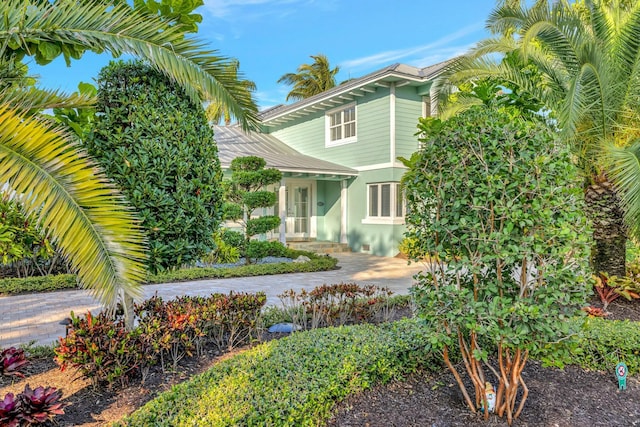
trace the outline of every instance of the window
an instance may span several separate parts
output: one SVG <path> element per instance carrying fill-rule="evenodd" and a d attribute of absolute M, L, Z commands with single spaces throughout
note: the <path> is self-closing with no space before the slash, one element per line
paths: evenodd
<path fill-rule="evenodd" d="M 396 223 L 400 224 L 404 222 L 404 217 L 406 208 L 405 199 L 401 189 L 400 184 L 391 182 L 392 183 L 382 183 L 368 184 L 367 213 L 367 218 L 363 219 L 363 223 Z"/>
<path fill-rule="evenodd" d="M 356 110 L 355 103 L 346 107 L 341 107 L 341 109 L 332 111 L 327 114 L 326 119 L 327 130 L 326 135 L 326 146 L 339 145 L 354 142 L 356 141 Z"/>

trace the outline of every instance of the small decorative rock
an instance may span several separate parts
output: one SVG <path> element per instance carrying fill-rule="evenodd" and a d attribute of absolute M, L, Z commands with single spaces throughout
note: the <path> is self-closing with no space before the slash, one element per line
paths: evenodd
<path fill-rule="evenodd" d="M 301 329 L 299 325 L 295 325 L 292 323 L 277 323 L 279 324 L 272 325 L 268 330 L 269 333 L 290 333 Z"/>
<path fill-rule="evenodd" d="M 299 256 L 292 262 L 297 263 L 305 263 L 310 261 L 310 258 L 306 256 L 302 255 Z"/>

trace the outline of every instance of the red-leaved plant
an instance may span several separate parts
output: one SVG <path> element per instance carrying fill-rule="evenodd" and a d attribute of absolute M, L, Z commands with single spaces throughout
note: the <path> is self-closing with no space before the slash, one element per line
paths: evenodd
<path fill-rule="evenodd" d="M 0 403 L 0 426 L 13 427 L 17 427 L 20 421 L 18 417 L 19 415 L 19 400 L 15 398 L 14 393 L 8 393 Z"/>
<path fill-rule="evenodd" d="M 14 347 L 9 348 L 4 350 L 0 353 L 0 374 L 8 376 L 15 376 L 19 377 L 24 378 L 24 375 L 19 371 L 27 362 L 24 353 L 24 349 L 18 349 Z"/>
<path fill-rule="evenodd" d="M 33 390 L 27 384 L 24 391 L 18 397 L 20 408 L 20 412 L 19 417 L 21 421 L 27 425 L 37 425 L 42 424 L 49 420 L 53 420 L 54 416 L 65 414 L 63 409 L 68 403 L 61 402 L 62 392 L 53 387 L 44 387 L 40 386 Z"/>
<path fill-rule="evenodd" d="M 8 393 L 0 403 L 0 426 L 5 427 L 32 426 L 42 425 L 49 421 L 53 420 L 55 416 L 64 414 L 64 407 L 69 404 L 61 402 L 62 392 L 52 387 L 37 387 L 34 391 L 26 384 L 24 391 L 16 396 L 12 393 Z"/>

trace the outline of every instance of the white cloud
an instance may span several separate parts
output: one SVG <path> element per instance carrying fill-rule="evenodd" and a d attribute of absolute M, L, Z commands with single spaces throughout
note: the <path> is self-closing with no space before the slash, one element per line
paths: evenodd
<path fill-rule="evenodd" d="M 243 9 L 261 6 L 268 6 L 272 7 L 276 6 L 289 5 L 306 1 L 307 0 L 204 0 L 204 8 L 213 16 L 219 18 L 225 18 L 236 13 L 246 13 Z M 256 12 L 251 10 L 249 12 L 251 13 Z M 266 9 L 264 13 L 269 13 Z"/>
<path fill-rule="evenodd" d="M 370 68 L 384 64 L 387 65 L 405 59 L 404 63 L 415 63 L 416 59 L 407 62 L 406 58 L 415 57 L 418 55 L 429 58 L 440 58 L 437 62 L 447 59 L 465 52 L 471 46 L 459 47 L 454 47 L 446 46 L 450 43 L 481 29 L 483 24 L 479 23 L 464 28 L 425 45 L 402 49 L 387 51 L 368 56 L 340 62 L 340 67 L 344 70 L 355 71 Z M 431 62 L 423 64 L 427 66 L 435 62 Z"/>

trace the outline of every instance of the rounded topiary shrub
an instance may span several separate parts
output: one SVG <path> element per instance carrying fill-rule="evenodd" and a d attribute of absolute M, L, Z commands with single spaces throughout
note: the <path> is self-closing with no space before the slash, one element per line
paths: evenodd
<path fill-rule="evenodd" d="M 130 202 L 138 211 L 148 235 L 150 269 L 154 272 L 193 262 L 213 248 L 213 233 L 218 228 L 222 213 L 221 205 L 222 195 L 221 187 L 222 175 L 212 131 L 208 124 L 202 106 L 193 103 L 179 87 L 158 71 L 140 62 L 120 62 L 111 63 L 100 72 L 98 79 L 98 118 L 93 131 L 86 142 L 88 151 L 101 165 L 109 177 L 118 185 Z"/>
<path fill-rule="evenodd" d="M 522 411 L 527 389 L 522 375 L 529 353 L 567 336 L 568 321 L 585 302 L 589 279 L 587 238 L 589 234 L 583 211 L 581 183 L 567 146 L 557 140 L 553 131 L 540 121 L 525 120 L 514 111 L 476 107 L 445 122 L 423 118 L 419 126 L 422 149 L 406 162 L 410 168 L 403 180 L 408 198 L 407 235 L 414 244 L 413 257 L 429 255 L 431 268 L 420 277 L 414 291 L 422 317 L 434 326 L 432 342 L 456 377 L 468 405 L 472 411 L 487 405 L 488 381 L 496 387 L 495 411 L 510 422 Z M 463 359 L 475 396 L 468 392 L 450 357 L 453 351 Z"/>

